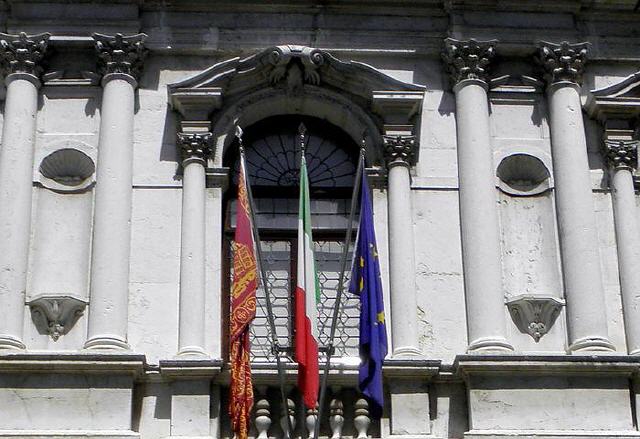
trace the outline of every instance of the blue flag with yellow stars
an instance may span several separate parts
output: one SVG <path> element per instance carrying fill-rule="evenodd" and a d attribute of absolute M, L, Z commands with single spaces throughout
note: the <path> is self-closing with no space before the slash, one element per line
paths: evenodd
<path fill-rule="evenodd" d="M 369 401 L 371 414 L 377 418 L 381 417 L 383 405 L 383 384 L 382 369 L 383 361 L 387 353 L 387 342 L 383 298 L 383 294 L 375 235 L 371 199 L 366 177 L 363 171 L 361 190 L 360 220 L 349 289 L 351 293 L 358 295 L 360 299 L 360 315 L 359 324 L 360 330 L 359 347 L 361 362 L 359 370 L 359 387 L 361 391 Z"/>

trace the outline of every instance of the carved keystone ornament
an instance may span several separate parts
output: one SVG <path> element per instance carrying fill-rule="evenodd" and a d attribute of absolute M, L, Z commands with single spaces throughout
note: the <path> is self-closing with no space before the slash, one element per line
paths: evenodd
<path fill-rule="evenodd" d="M 564 300 L 558 298 L 532 295 L 521 295 L 511 298 L 506 302 L 508 309 L 515 324 L 522 333 L 529 334 L 536 342 L 551 329 L 557 318 L 562 308 L 565 304 Z"/>

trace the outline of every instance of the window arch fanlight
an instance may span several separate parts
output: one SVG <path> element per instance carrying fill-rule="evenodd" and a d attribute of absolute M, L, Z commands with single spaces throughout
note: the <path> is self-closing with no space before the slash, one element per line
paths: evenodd
<path fill-rule="evenodd" d="M 331 318 L 336 296 L 340 262 L 349 212 L 352 187 L 357 165 L 358 147 L 342 130 L 327 122 L 316 118 L 286 115 L 266 118 L 245 129 L 243 139 L 245 146 L 248 176 L 254 195 L 256 210 L 256 221 L 261 233 L 262 247 L 275 317 L 276 331 L 282 346 L 292 346 L 293 292 L 296 281 L 295 259 L 298 206 L 300 151 L 297 131 L 300 123 L 306 126 L 306 157 L 310 180 L 312 219 L 314 230 L 314 244 L 322 300 L 318 308 L 318 324 L 321 346 L 327 343 Z M 358 351 L 358 299 L 345 293 L 335 340 L 336 356 L 357 361 Z M 225 259 L 229 261 L 235 221 L 236 186 L 239 166 L 237 143 L 225 155 L 224 164 L 232 169 L 231 184 L 226 196 L 225 221 Z M 254 361 L 269 361 L 272 357 L 264 291 L 258 290 L 258 305 L 257 316 L 252 328 L 252 354 Z M 226 274 L 227 285 L 231 278 L 230 268 Z"/>

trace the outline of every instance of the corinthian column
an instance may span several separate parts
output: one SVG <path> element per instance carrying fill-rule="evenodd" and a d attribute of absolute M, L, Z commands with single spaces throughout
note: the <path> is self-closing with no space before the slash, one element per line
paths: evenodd
<path fill-rule="evenodd" d="M 500 238 L 492 147 L 490 142 L 489 107 L 487 92 L 487 70 L 494 53 L 496 41 L 460 41 L 446 38 L 443 56 L 450 74 L 456 99 L 456 118 L 460 214 L 465 294 L 469 343 L 468 351 L 509 351 L 513 349 L 506 339 L 506 329 L 502 275 Z"/>
<path fill-rule="evenodd" d="M 414 356 L 421 354 L 418 343 L 417 307 L 415 281 L 414 242 L 411 200 L 410 177 L 410 164 L 412 157 L 415 140 L 413 136 L 407 135 L 385 135 L 384 139 L 388 173 L 389 266 L 391 307 L 391 330 L 393 353 L 393 357 Z"/>
<path fill-rule="evenodd" d="M 610 184 L 613 202 L 615 231 L 616 235 L 619 272 L 627 346 L 629 354 L 634 355 L 640 354 L 640 230 L 637 223 L 635 194 L 632 171 L 637 167 L 637 141 L 606 140 L 604 144 L 604 151 L 610 174 Z"/>
<path fill-rule="evenodd" d="M 113 36 L 94 34 L 95 46 L 99 56 L 98 66 L 103 88 L 96 180 L 91 275 L 91 289 L 88 328 L 88 339 L 84 347 L 99 349 L 128 349 L 127 336 L 130 244 L 131 230 L 132 171 L 133 151 L 133 128 L 135 89 L 145 53 L 143 46 L 144 34 L 125 37 L 120 34 Z"/>
<path fill-rule="evenodd" d="M 181 239 L 180 281 L 179 320 L 179 336 L 178 357 L 206 357 L 205 344 L 205 210 L 205 190 L 206 186 L 205 173 L 206 160 L 212 153 L 211 146 L 212 136 L 210 132 L 204 133 L 178 133 L 178 143 L 182 153 L 183 177 L 182 208 Z"/>
<path fill-rule="evenodd" d="M 42 71 L 39 64 L 43 57 L 48 44 L 49 34 L 28 35 L 23 32 L 18 35 L 0 34 L 0 60 L 7 88 L 6 95 L 2 141 L 0 149 L 0 307 L 2 311 L 0 322 L 0 349 L 7 348 L 25 349 L 22 341 L 27 270 L 31 220 L 33 165 L 38 97 L 40 82 L 39 77 Z"/>
<path fill-rule="evenodd" d="M 608 339 L 604 293 L 590 175 L 579 91 L 581 78 L 588 51 L 588 43 L 572 44 L 565 42 L 558 44 L 540 42 L 538 61 L 546 72 L 545 78 L 548 84 L 547 95 L 549 104 L 552 154 L 554 171 L 556 208 L 557 213 L 567 313 L 569 351 L 610 351 L 615 349 Z"/>

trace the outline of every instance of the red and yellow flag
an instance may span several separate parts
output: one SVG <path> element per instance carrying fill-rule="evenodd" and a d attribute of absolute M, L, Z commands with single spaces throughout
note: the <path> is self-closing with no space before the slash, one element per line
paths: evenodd
<path fill-rule="evenodd" d="M 252 231 L 244 160 L 241 160 L 238 188 L 236 227 L 233 245 L 233 282 L 231 292 L 230 343 L 230 360 L 231 372 L 229 412 L 232 428 L 236 435 L 236 439 L 247 439 L 250 416 L 254 400 L 250 362 L 249 327 L 256 314 L 257 269 Z"/>

